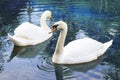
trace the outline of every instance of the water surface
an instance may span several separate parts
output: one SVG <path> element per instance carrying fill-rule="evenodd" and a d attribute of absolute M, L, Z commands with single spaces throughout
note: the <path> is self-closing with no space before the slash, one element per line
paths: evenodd
<path fill-rule="evenodd" d="M 119 6 L 120 8 L 120 1 L 118 0 L 113 1 L 111 0 L 94 0 L 88 1 L 90 0 L 80 0 L 82 1 L 77 0 L 73 1 L 67 0 L 62 0 L 59 2 L 55 0 L 49 0 L 51 1 L 45 0 L 31 0 L 27 1 L 27 0 L 22 1 L 16 0 L 12 0 L 12 2 L 8 1 L 3 1 L 1 0 L 0 3 L 0 80 L 119 80 L 120 78 L 119 73 L 120 75 L 120 64 L 119 60 L 120 52 L 120 14 Z M 113 45 L 109 48 L 105 54 L 98 59 L 94 61 L 87 63 L 83 64 L 71 65 L 61 65 L 53 64 L 51 60 L 56 45 L 58 34 L 59 36 L 59 32 L 56 32 L 51 39 L 42 44 L 34 46 L 22 47 L 15 47 L 13 43 L 13 42 L 8 39 L 7 33 L 9 33 L 13 34 L 14 29 L 19 25 L 24 22 L 26 21 L 30 22 L 39 26 L 40 24 L 40 18 L 41 14 L 46 10 L 50 10 L 52 11 L 53 19 L 53 23 L 51 24 L 48 19 L 47 22 L 50 28 L 52 24 L 57 21 L 62 20 L 68 23 L 69 28 L 67 36 L 65 43 L 66 44 L 73 40 L 78 39 L 85 37 L 90 37 L 97 40 L 101 42 L 105 42 L 110 40 L 112 39 L 114 40 Z"/>

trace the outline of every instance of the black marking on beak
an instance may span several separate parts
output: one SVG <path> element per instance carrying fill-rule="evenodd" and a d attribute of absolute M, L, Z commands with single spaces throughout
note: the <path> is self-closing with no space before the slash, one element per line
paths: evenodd
<path fill-rule="evenodd" d="M 51 31 L 50 33 L 49 31 L 49 34 L 55 32 L 57 30 L 57 26 L 59 25 L 53 25 L 53 27 Z"/>

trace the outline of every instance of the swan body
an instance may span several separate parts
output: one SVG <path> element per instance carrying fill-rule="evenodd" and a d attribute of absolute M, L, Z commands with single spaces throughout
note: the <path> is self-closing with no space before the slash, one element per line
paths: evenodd
<path fill-rule="evenodd" d="M 112 45 L 113 40 L 111 40 L 105 43 L 102 43 L 95 40 L 87 37 L 85 38 L 80 39 L 72 41 L 69 43 L 64 47 L 64 43 L 67 32 L 67 25 L 66 23 L 62 21 L 59 21 L 54 24 L 52 32 L 54 32 L 56 30 L 60 30 L 60 34 L 58 40 L 55 51 L 53 55 L 52 60 L 54 63 L 61 64 L 75 64 L 88 62 L 92 61 L 96 59 L 100 56 L 104 54 L 107 49 Z"/>
<path fill-rule="evenodd" d="M 49 34 L 47 33 L 51 31 L 51 30 L 46 23 L 46 20 L 47 18 L 51 18 L 51 12 L 49 11 L 45 11 L 41 16 L 41 21 L 40 19 L 41 27 L 38 26 L 28 22 L 25 22 L 18 26 L 14 31 L 14 35 L 12 37 L 9 33 L 8 35 L 11 41 L 12 40 L 16 46 L 22 46 L 35 45 L 39 44 L 49 39 L 52 35 L 53 34 Z"/>

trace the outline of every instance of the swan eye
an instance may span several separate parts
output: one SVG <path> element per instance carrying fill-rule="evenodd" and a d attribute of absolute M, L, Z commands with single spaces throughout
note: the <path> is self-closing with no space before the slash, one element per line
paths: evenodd
<path fill-rule="evenodd" d="M 52 27 L 57 29 L 57 26 L 59 25 L 52 25 L 54 26 Z"/>

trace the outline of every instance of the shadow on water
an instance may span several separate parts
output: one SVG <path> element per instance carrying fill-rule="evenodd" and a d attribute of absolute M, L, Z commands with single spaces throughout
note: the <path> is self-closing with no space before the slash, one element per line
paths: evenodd
<path fill-rule="evenodd" d="M 55 72 L 56 78 L 58 80 L 67 80 L 68 78 L 68 80 L 73 78 L 74 80 L 75 76 L 77 78 L 78 76 L 78 79 L 84 79 L 84 75 L 86 75 L 86 74 L 74 76 L 75 75 L 71 73 L 75 72 L 86 73 L 90 71 L 88 70 L 91 70 L 95 68 L 96 68 L 97 65 L 101 62 L 103 58 L 102 57 L 104 56 L 99 57 L 97 60 L 96 60 L 89 62 L 80 64 L 76 64 L 70 65 L 71 64 L 67 65 L 66 64 L 62 65 L 58 64 L 53 64 L 54 68 L 55 68 Z M 97 77 L 98 76 L 100 76 L 100 77 L 102 76 L 98 73 Z M 94 71 L 90 74 L 94 74 L 93 75 L 95 74 Z M 88 78 L 89 80 L 89 77 Z"/>
<path fill-rule="evenodd" d="M 100 57 L 96 60 L 89 62 L 80 64 L 70 65 L 64 65 L 67 67 L 71 69 L 72 70 L 82 72 L 87 72 L 88 70 L 92 70 L 94 68 L 101 62 L 103 58 L 102 57 L 104 56 L 102 56 Z"/>
<path fill-rule="evenodd" d="M 56 64 L 54 64 L 55 70 L 56 80 L 64 80 L 63 77 L 63 70 L 62 65 Z"/>
<path fill-rule="evenodd" d="M 22 58 L 35 58 L 38 54 L 39 56 L 40 52 L 44 51 L 45 47 L 47 46 L 48 42 L 50 39 L 40 44 L 32 46 L 20 47 L 22 46 L 15 46 L 12 52 L 8 61 L 10 61 L 16 56 Z"/>

